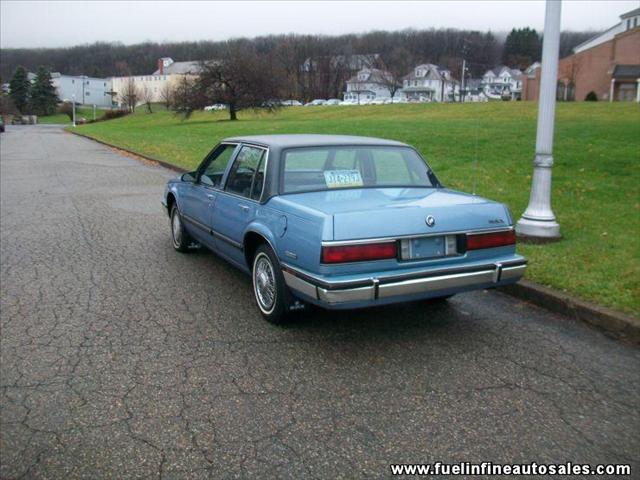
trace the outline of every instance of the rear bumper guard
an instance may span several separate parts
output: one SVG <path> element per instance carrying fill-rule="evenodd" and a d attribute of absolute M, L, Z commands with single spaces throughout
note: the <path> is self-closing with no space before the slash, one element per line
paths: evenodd
<path fill-rule="evenodd" d="M 483 285 L 488 285 L 516 281 L 523 276 L 526 269 L 526 260 L 514 262 L 504 263 L 496 263 L 470 268 L 445 269 L 434 271 L 400 275 L 386 277 L 382 276 L 353 281 L 339 281 L 333 282 L 311 276 L 286 264 L 282 265 L 285 282 L 292 289 L 323 303 L 334 305 L 356 302 L 369 301 L 455 289 L 465 289 Z"/>

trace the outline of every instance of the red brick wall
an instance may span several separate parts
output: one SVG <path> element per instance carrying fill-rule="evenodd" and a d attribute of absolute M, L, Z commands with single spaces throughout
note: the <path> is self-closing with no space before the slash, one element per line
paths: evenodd
<path fill-rule="evenodd" d="M 529 78 L 529 76 L 525 74 L 524 76 L 522 90 L 522 100 L 537 100 L 539 96 L 539 92 L 541 68 L 535 70 L 533 78 Z"/>
<path fill-rule="evenodd" d="M 640 27 L 619 34 L 613 39 L 590 49 L 560 60 L 558 70 L 558 79 L 568 84 L 572 82 L 575 84 L 575 100 L 583 101 L 588 92 L 593 91 L 597 94 L 599 100 L 608 100 L 613 69 L 616 64 L 640 64 Z M 535 79 L 526 79 L 523 88 L 523 100 L 538 100 L 540 76 L 538 71 Z M 528 91 L 525 98 L 525 87 Z"/>

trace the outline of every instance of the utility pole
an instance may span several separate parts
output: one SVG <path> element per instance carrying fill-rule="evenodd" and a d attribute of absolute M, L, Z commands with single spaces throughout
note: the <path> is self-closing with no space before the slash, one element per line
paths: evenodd
<path fill-rule="evenodd" d="M 466 37 L 463 41 L 462 53 L 463 61 L 461 78 L 460 99 L 461 102 L 464 103 L 466 94 L 465 86 L 466 66 L 466 57 L 468 54 L 469 50 L 468 46 L 470 42 Z"/>
<path fill-rule="evenodd" d="M 559 56 L 560 23 L 561 15 L 561 0 L 547 0 L 546 5 L 541 72 L 541 78 L 536 141 L 536 151 L 533 163 L 534 167 L 529 204 L 516 226 L 516 232 L 520 236 L 534 240 L 556 240 L 561 238 L 560 227 L 551 208 L 551 184 L 553 160 L 553 145 L 557 76 Z"/>
<path fill-rule="evenodd" d="M 461 86 L 460 97 L 462 103 L 464 103 L 465 93 L 465 83 L 466 63 L 466 59 L 463 59 L 462 72 Z"/>

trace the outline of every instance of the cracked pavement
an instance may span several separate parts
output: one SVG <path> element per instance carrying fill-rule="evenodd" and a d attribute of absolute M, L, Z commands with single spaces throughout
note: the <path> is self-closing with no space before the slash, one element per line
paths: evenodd
<path fill-rule="evenodd" d="M 436 462 L 539 462 L 630 463 L 636 479 L 640 471 L 640 349 L 613 340 L 580 323 L 547 312 L 495 291 L 463 294 L 443 303 L 424 302 L 353 312 L 308 311 L 296 324 L 282 329 L 264 322 L 253 302 L 250 279 L 211 253 L 178 254 L 171 248 L 168 221 L 160 206 L 163 184 L 175 173 L 125 157 L 103 146 L 50 126 L 9 126 L 0 139 L 1 217 L 0 478 L 388 478 L 390 463 Z"/>

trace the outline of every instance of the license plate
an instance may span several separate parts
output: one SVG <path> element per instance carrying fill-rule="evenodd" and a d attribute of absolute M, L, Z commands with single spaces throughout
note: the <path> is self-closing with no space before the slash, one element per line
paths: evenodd
<path fill-rule="evenodd" d="M 449 255 L 455 254 L 455 247 L 456 243 L 455 236 L 444 236 L 436 236 L 420 237 L 405 239 L 401 240 L 401 258 L 405 260 L 426 259 L 442 257 Z"/>

